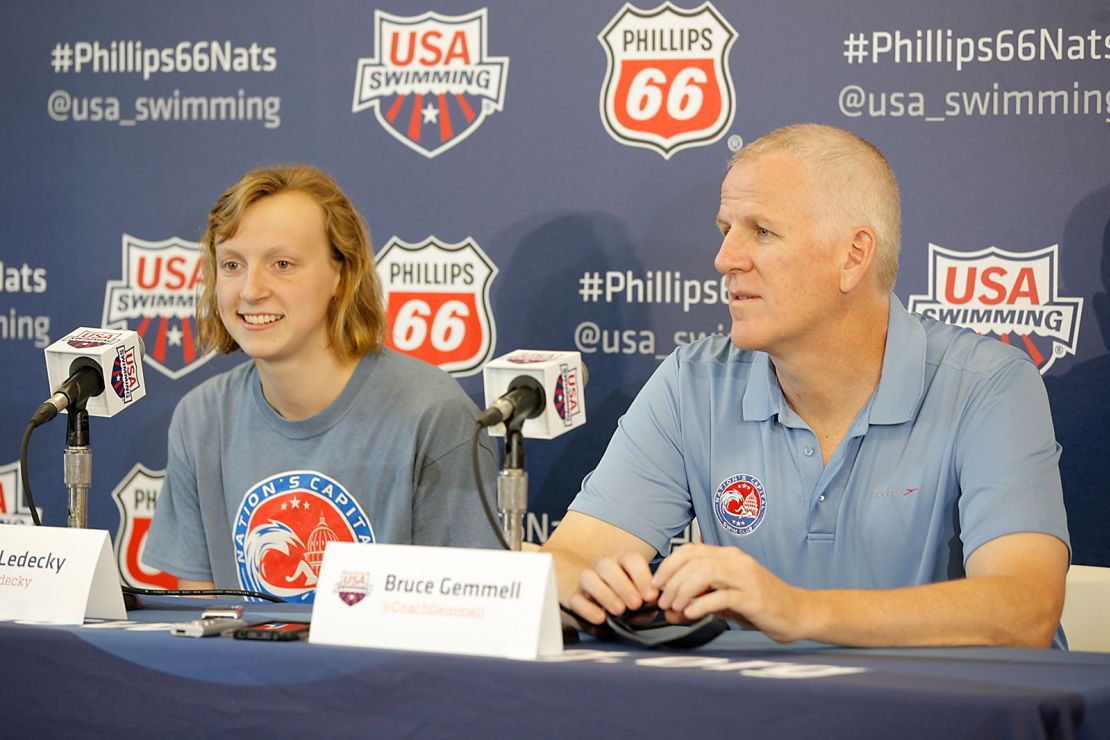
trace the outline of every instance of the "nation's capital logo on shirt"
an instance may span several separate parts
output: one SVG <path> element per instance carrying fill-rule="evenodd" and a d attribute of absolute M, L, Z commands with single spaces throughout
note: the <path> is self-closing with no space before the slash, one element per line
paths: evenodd
<path fill-rule="evenodd" d="M 384 342 L 387 347 L 432 364 L 457 377 L 476 374 L 492 356 L 496 342 L 496 331 L 490 299 L 490 287 L 499 270 L 475 241 L 469 237 L 458 243 L 450 243 L 430 235 L 420 243 L 408 243 L 395 237 L 389 240 L 376 258 L 376 267 L 385 297 L 389 331 Z"/>
<path fill-rule="evenodd" d="M 153 368 L 171 379 L 179 379 L 206 363 L 215 353 L 200 354 L 196 345 L 195 311 L 197 294 L 202 272 L 202 255 L 200 244 L 173 237 L 159 241 L 147 241 L 124 233 L 122 239 L 122 279 L 107 281 L 103 311 L 103 325 L 110 328 L 135 330 L 142 338 L 145 346 L 144 365 Z"/>
<path fill-rule="evenodd" d="M 112 491 L 112 497 L 116 504 L 120 515 L 119 526 L 113 545 L 121 579 L 127 585 L 139 588 L 172 590 L 178 588 L 178 580 L 176 576 L 146 565 L 142 558 L 157 502 L 165 476 L 165 470 L 150 470 L 137 462 Z"/>
<path fill-rule="evenodd" d="M 970 252 L 949 249 L 929 243 L 929 294 L 909 296 L 908 310 L 947 323 L 969 328 L 981 334 L 993 334 L 1005 343 L 1016 345 L 1027 352 L 1043 375 L 1058 358 L 1076 352 L 1083 298 L 1058 296 L 1059 265 L 1058 244 L 1023 253 L 1006 251 L 994 246 Z"/>
<path fill-rule="evenodd" d="M 605 129 L 615 140 L 626 145 L 653 149 L 666 159 L 684 148 L 711 144 L 721 138 L 732 122 L 735 114 L 735 94 L 727 58 L 738 34 L 710 2 L 693 9 L 678 8 L 668 1 L 651 10 L 645 10 L 626 4 L 597 36 L 607 55 L 608 65 L 600 97 L 600 114 Z"/>
<path fill-rule="evenodd" d="M 756 476 L 745 474 L 736 474 L 722 481 L 713 496 L 713 509 L 715 517 L 724 528 L 736 535 L 749 535 L 761 524 L 765 517 L 767 502 L 766 493 L 763 485 Z"/>
<path fill-rule="evenodd" d="M 377 9 L 374 14 L 374 57 L 358 59 L 352 114 L 371 107 L 380 125 L 397 140 L 428 158 L 432 158 L 457 145 L 477 130 L 488 116 L 504 108 L 509 58 L 490 56 L 487 51 L 487 8 L 481 8 L 468 14 L 451 16 L 429 11 L 416 16 L 398 16 Z"/>
<path fill-rule="evenodd" d="M 240 585 L 244 589 L 263 593 L 300 603 L 313 603 L 325 546 L 331 541 L 370 543 L 375 541 L 372 525 L 359 503 L 339 482 L 320 472 L 303 470 L 279 473 L 259 481 L 246 492 L 237 510 L 233 525 L 233 540 Z"/>

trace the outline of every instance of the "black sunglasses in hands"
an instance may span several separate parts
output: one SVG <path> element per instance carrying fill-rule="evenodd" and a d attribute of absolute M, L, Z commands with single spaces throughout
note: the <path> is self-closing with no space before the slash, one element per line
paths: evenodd
<path fill-rule="evenodd" d="M 665 612 L 654 604 L 646 604 L 638 609 L 625 611 L 622 615 L 608 614 L 604 625 L 595 625 L 584 622 L 575 612 L 560 604 L 562 610 L 575 618 L 579 630 L 603 640 L 623 639 L 653 648 L 692 649 L 707 643 L 729 629 L 727 622 L 720 617 L 712 614 L 691 622 L 675 623 L 667 621 Z"/>

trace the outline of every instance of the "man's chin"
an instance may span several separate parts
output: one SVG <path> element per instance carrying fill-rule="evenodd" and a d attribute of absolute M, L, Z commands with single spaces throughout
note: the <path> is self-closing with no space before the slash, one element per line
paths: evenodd
<path fill-rule="evenodd" d="M 761 343 L 749 332 L 740 331 L 734 328 L 730 333 L 730 339 L 733 345 L 740 350 L 751 351 L 757 351 L 762 349 Z"/>

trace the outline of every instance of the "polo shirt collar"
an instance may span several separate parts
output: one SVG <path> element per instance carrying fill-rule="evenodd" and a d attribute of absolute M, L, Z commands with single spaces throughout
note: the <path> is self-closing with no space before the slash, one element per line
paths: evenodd
<path fill-rule="evenodd" d="M 896 295 L 890 293 L 887 338 L 879 384 L 870 404 L 866 422 L 872 424 L 900 424 L 911 420 L 924 390 L 926 339 L 924 328 L 906 310 Z M 764 421 L 777 414 L 785 425 L 794 426 L 802 423 L 786 402 L 767 353 L 755 352 L 748 382 L 741 403 L 741 418 L 745 421 Z"/>
<path fill-rule="evenodd" d="M 764 352 L 755 352 L 751 370 L 741 403 L 741 419 L 745 421 L 765 421 L 774 415 L 789 410 L 776 377 L 771 367 L 769 355 Z"/>
<path fill-rule="evenodd" d="M 871 424 L 899 424 L 911 421 L 924 391 L 926 348 L 926 333 L 920 322 L 907 312 L 896 295 L 890 293 L 887 338 L 879 384 L 873 399 L 868 420 Z"/>

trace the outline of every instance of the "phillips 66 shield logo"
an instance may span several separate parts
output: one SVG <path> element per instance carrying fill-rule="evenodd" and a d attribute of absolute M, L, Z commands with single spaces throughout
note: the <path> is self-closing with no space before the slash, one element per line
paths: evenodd
<path fill-rule="evenodd" d="M 178 579 L 170 574 L 145 565 L 142 561 L 142 555 L 158 498 L 165 475 L 165 471 L 151 471 L 140 464 L 136 464 L 112 492 L 120 514 L 119 528 L 113 544 L 121 579 L 128 585 L 140 588 L 173 589 L 178 588 Z"/>
<path fill-rule="evenodd" d="M 106 286 L 103 316 L 103 326 L 120 329 L 133 329 L 143 338 L 146 350 L 145 363 L 173 380 L 192 372 L 211 358 L 213 353 L 200 354 L 196 348 L 194 319 L 197 285 L 201 278 L 201 252 L 198 244 L 174 237 L 160 242 L 148 242 L 124 233 L 122 247 L 122 280 L 109 281 Z"/>
<path fill-rule="evenodd" d="M 13 462 L 5 465 L 0 465 L 0 524 L 9 525 L 30 525 L 34 523 L 30 510 L 27 506 L 21 484 L 19 462 Z M 42 513 L 42 507 L 36 507 L 41 521 Z"/>
<path fill-rule="evenodd" d="M 908 309 L 943 322 L 970 328 L 981 334 L 994 334 L 1004 343 L 1017 345 L 1026 351 L 1043 375 L 1059 357 L 1076 352 L 1083 298 L 1058 297 L 1058 244 L 1027 253 L 1008 252 L 994 246 L 974 252 L 961 252 L 929 244 L 929 295 L 910 295 Z"/>
<path fill-rule="evenodd" d="M 608 67 L 600 98 L 601 118 L 608 133 L 620 143 L 654 149 L 666 159 L 683 148 L 706 145 L 718 140 L 732 123 L 735 110 L 735 96 L 728 66 L 728 56 L 737 34 L 710 2 L 692 10 L 680 9 L 666 2 L 652 10 L 645 11 L 626 4 L 598 36 L 608 58 Z"/>
<path fill-rule="evenodd" d="M 385 293 L 389 326 L 385 346 L 436 365 L 457 377 L 477 373 L 492 354 L 495 344 L 495 328 L 489 299 L 490 285 L 499 270 L 480 247 L 470 238 L 454 245 L 430 236 L 420 244 L 410 244 L 393 237 L 377 257 L 377 269 Z"/>
<path fill-rule="evenodd" d="M 463 16 L 447 16 L 430 11 L 414 17 L 397 16 L 379 10 L 374 13 L 375 57 L 359 59 L 352 109 L 353 114 L 372 107 L 379 123 L 388 133 L 410 148 L 429 158 L 435 157 L 470 136 L 489 114 L 503 109 L 509 60 L 505 57 L 492 57 L 487 54 L 487 10 L 483 8 Z"/>

